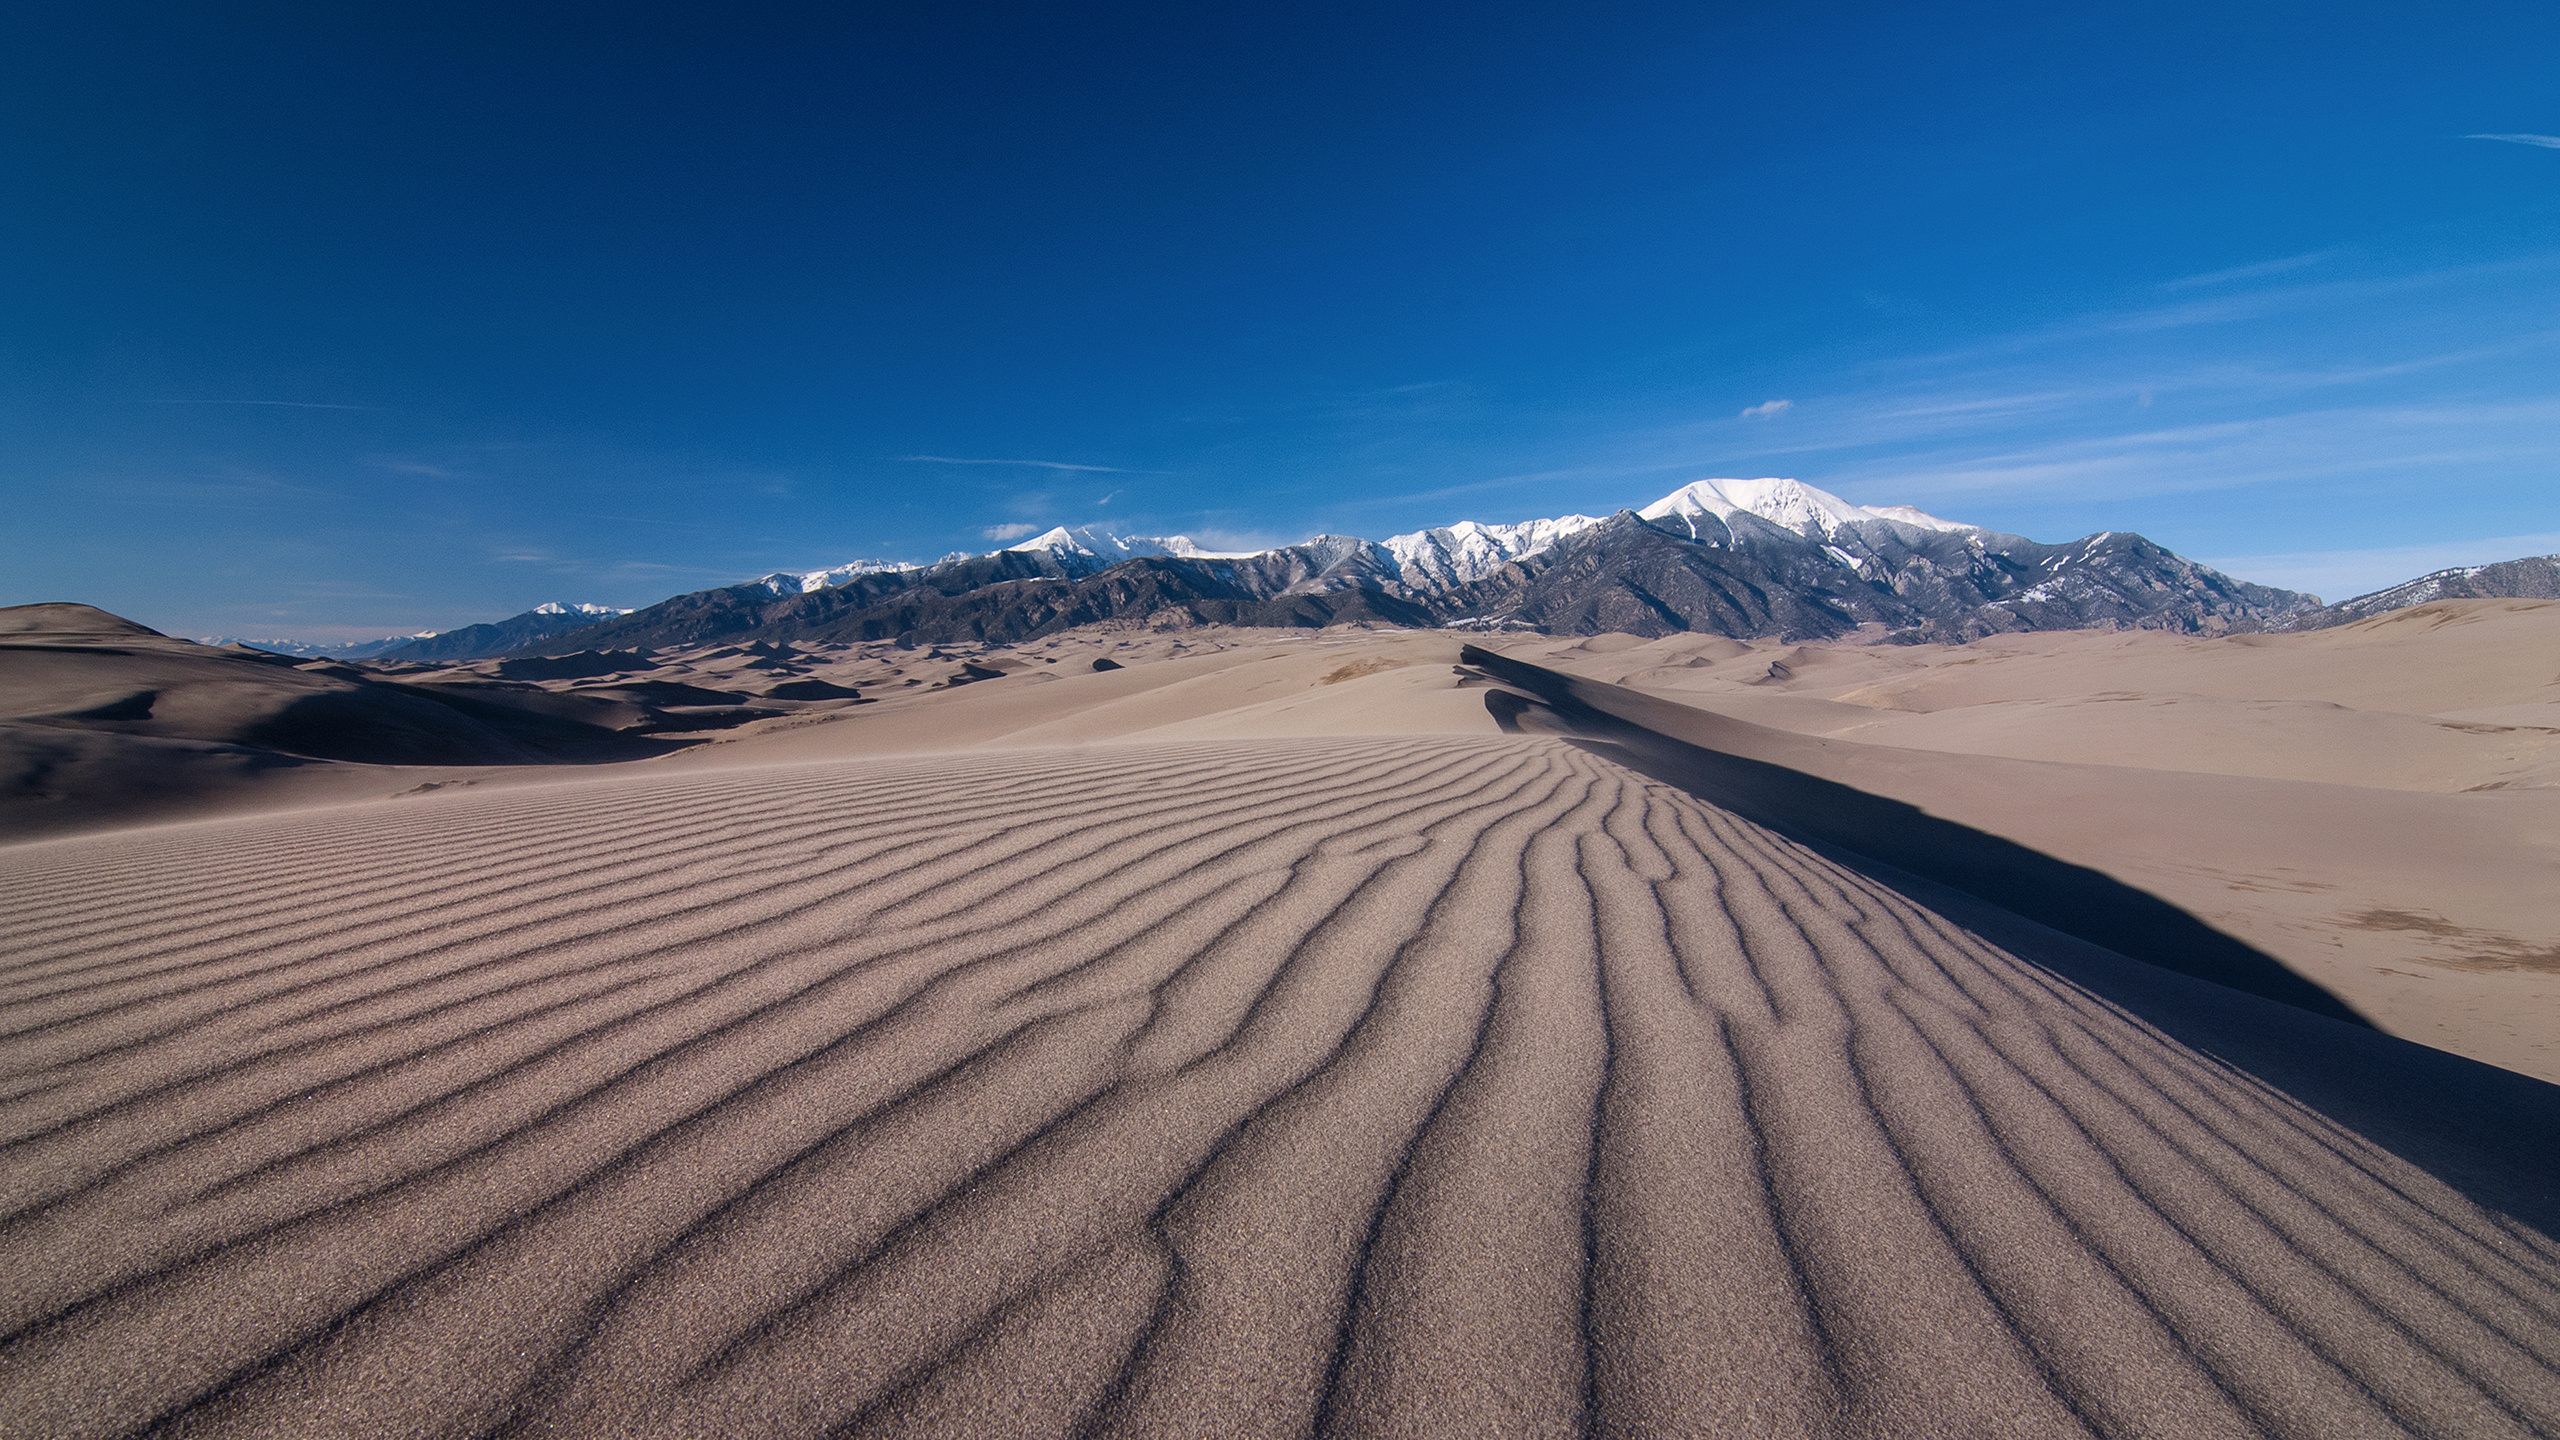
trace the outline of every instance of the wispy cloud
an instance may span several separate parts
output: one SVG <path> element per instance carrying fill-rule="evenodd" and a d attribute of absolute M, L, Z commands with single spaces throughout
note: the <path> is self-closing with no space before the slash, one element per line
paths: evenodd
<path fill-rule="evenodd" d="M 1119 490 L 1115 490 L 1092 502 L 1098 507 L 1107 506 L 1123 492 Z"/>
<path fill-rule="evenodd" d="M 2532 134 L 2472 134 L 2461 138 L 2497 141 L 2537 147 L 2560 149 L 2560 136 Z"/>
<path fill-rule="evenodd" d="M 2157 287 L 2162 290 L 2174 291 L 2243 281 L 2286 273 L 2320 263 L 2340 253 L 2336 248 L 2318 251 L 2183 277 L 2165 282 Z"/>
<path fill-rule="evenodd" d="M 2029 393 L 1989 395 L 1950 399 L 1931 398 L 1925 402 L 1876 411 L 1874 418 L 1882 421 L 1959 419 L 1968 422 L 2053 411 L 2071 405 L 2086 403 L 2093 393 L 2087 389 L 2057 389 Z"/>
<path fill-rule="evenodd" d="M 999 543 L 1019 539 L 1036 533 L 1039 527 L 1028 523 L 1009 523 L 986 527 L 980 533 L 985 539 Z"/>
<path fill-rule="evenodd" d="M 1136 471 L 1115 467 L 1034 459 L 970 458 L 929 455 L 910 455 L 898 458 L 912 462 L 966 465 L 1026 466 L 1061 471 L 1112 473 L 1165 473 L 1150 471 Z"/>
<path fill-rule="evenodd" d="M 2560 552 L 2560 532 L 2545 532 L 2403 546 L 2204 558 L 2201 562 L 2239 578 L 2317 594 L 2332 601 L 2373 593 L 2438 570 Z"/>
<path fill-rule="evenodd" d="M 1867 503 L 1953 503 L 1999 496 L 2131 498 L 2386 473 L 2414 476 L 2546 464 L 2560 454 L 2550 428 L 2560 421 L 2560 398 L 2506 403 L 2369 407 L 2298 412 L 2225 422 L 2097 434 L 2002 450 L 1944 447 L 1936 455 L 1903 454 L 1832 469 L 1822 484 Z"/>
<path fill-rule="evenodd" d="M 1738 413 L 1740 419 L 1768 419 L 1777 417 L 1792 409 L 1794 404 L 1793 400 L 1781 398 L 1746 407 Z"/>
<path fill-rule="evenodd" d="M 2120 310 L 2093 310 L 2034 327 L 1991 334 L 1948 348 L 1881 357 L 1862 368 L 1867 373 L 1934 371 L 1942 373 L 1989 364 L 2016 364 L 2032 353 L 2130 334 L 2154 334 L 2194 327 L 2283 318 L 2308 312 L 2330 314 L 2418 293 L 2477 296 L 2490 288 L 2511 292 L 2525 283 L 2545 283 L 2560 266 L 2560 252 L 2546 249 L 2499 259 L 2432 270 L 2296 283 L 2237 293 Z"/>

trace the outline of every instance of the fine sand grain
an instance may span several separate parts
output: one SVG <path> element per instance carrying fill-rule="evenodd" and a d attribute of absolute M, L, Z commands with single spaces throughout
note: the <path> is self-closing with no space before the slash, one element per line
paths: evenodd
<path fill-rule="evenodd" d="M 0 851 L 0 1436 L 817 1436 L 2524 1436 L 2560 1434 L 2560 1246 L 2291 1093 L 1831 860 L 1557 738 L 1468 733 L 1286 739 L 1358 690 L 1419 686 L 1417 666 L 1322 681 L 1342 658 L 1309 652 L 1259 717 L 1114 743 L 740 763 L 750 747 L 620 773 L 54 840 Z M 2306 1049 L 2414 1046 L 2236 995 L 2220 1009 Z M 2455 1157 L 2529 1191 L 2549 1155 Z M 1087 673 L 1034 690 L 1118 695 L 1144 672 Z M 2393 1101 L 2411 1129 L 2448 1101 L 2419 1088 Z M 783 755 L 868 718 L 776 735 Z M 1416 713 L 1452 706 L 1445 667 Z"/>

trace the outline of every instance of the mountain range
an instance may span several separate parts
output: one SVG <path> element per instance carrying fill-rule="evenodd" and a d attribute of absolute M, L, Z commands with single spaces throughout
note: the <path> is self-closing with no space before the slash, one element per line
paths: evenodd
<path fill-rule="evenodd" d="M 549 602 L 507 619 L 463 627 L 450 631 L 394 635 L 350 644 L 316 644 L 286 639 L 224 636 L 199 636 L 200 643 L 217 646 L 236 645 L 297 659 L 362 659 L 446 661 L 481 658 L 505 653 L 552 635 L 580 628 L 607 617 L 630 613 L 628 609 L 588 603 Z"/>
<path fill-rule="evenodd" d="M 1827 638 L 1863 630 L 1882 639 L 1956 641 L 2016 630 L 2135 626 L 2202 634 L 2273 627 L 2320 608 L 2317 597 L 2240 582 L 2128 532 L 2106 532 L 2054 546 L 1902 507 L 1863 507 L 1793 479 L 1699 480 L 1637 510 L 1499 524 L 1468 522 L 1374 540 L 1332 534 L 1258 552 L 1210 551 L 1184 536 L 1128 537 L 1094 527 L 1055 529 L 1002 550 L 916 566 L 876 560 L 716 587 L 514 644 L 532 655 L 752 640 L 889 640 L 912 644 L 1010 643 L 1085 624 L 1316 626 L 1349 622 L 1580 634 L 1710 632 L 1742 637 Z M 419 653 L 421 641 L 384 658 L 469 658 Z"/>
<path fill-rule="evenodd" d="M 600 604 L 553 602 L 501 621 L 465 626 L 455 630 L 403 638 L 400 643 L 371 651 L 372 657 L 388 661 L 427 661 L 472 659 L 513 652 L 556 635 L 572 632 L 631 611 Z M 342 650 L 339 658 L 361 658 Z"/>
<path fill-rule="evenodd" d="M 2517 598 L 2560 599 L 2560 555 L 2519 558 L 2492 564 L 2439 570 L 2401 584 L 2293 617 L 2279 628 L 2289 630 L 2310 630 L 2345 624 L 2436 600 L 2480 598 Z"/>
<path fill-rule="evenodd" d="M 1862 631 L 1884 641 L 1961 641 L 2009 631 L 2135 627 L 2201 634 L 2318 629 L 2434 599 L 2497 595 L 2560 597 L 2560 556 L 2446 570 L 2325 608 L 2316 596 L 2240 582 L 2129 532 L 2103 532 L 2053 546 L 1901 506 L 1865 507 L 1792 479 L 1709 479 L 1689 484 L 1640 509 L 1493 525 L 1470 521 L 1372 540 L 1330 534 L 1263 551 L 1214 551 L 1185 536 L 1123 536 L 1100 527 L 1059 527 L 1004 549 L 921 564 L 873 558 L 806 572 L 784 572 L 685 594 L 636 611 L 555 602 L 501 621 L 342 648 L 242 641 L 286 654 L 425 663 L 734 641 L 889 640 L 914 644 L 1011 643 L 1083 624 L 1318 626 L 1346 622 L 1573 634 L 1710 632 L 1746 638 L 1818 639 Z"/>

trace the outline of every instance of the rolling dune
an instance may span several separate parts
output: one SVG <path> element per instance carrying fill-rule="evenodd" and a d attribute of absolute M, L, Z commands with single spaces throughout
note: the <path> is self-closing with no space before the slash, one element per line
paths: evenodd
<path fill-rule="evenodd" d="M 951 1435 L 2523 1436 L 2560 1434 L 2560 1247 L 2269 1083 L 1850 869 L 1566 741 L 1534 735 L 1165 740 L 634 772 L 15 845 L 0 862 L 0 1435 L 684 1436 Z M 2269 1024 L 2402 1043 L 2254 999 Z"/>
<path fill-rule="evenodd" d="M 2560 601 L 2446 600 L 2312 633 L 2201 638 L 2150 632 L 2040 632 L 1953 646 L 1750 646 L 1714 637 L 1501 641 L 1503 655 L 1630 693 L 1589 698 L 1649 730 L 1848 785 L 2112 876 L 2263 952 L 2394 1035 L 2560 1083 L 2560 683 Z"/>

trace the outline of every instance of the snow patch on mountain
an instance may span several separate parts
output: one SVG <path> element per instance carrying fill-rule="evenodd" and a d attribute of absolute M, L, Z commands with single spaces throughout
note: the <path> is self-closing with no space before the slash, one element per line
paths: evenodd
<path fill-rule="evenodd" d="M 1070 527 L 1060 526 L 1006 549 L 1017 552 L 1047 552 L 1059 556 L 1076 556 L 1106 566 L 1130 559 L 1160 556 L 1188 559 L 1242 559 L 1270 551 L 1223 552 L 1204 549 L 1186 536 L 1149 537 L 1119 536 L 1097 526 Z"/>
<path fill-rule="evenodd" d="M 2521 557 L 2513 560 L 2439 570 L 2386 589 L 2361 595 L 2298 617 L 2279 628 L 2308 630 L 2346 624 L 2441 599 L 2560 599 L 2560 555 Z"/>
<path fill-rule="evenodd" d="M 778 596 L 804 594 L 841 585 L 864 575 L 911 571 L 925 568 L 909 562 L 878 560 L 855 560 L 836 566 L 809 572 L 776 572 L 747 583 L 761 584 Z"/>
<path fill-rule="evenodd" d="M 215 646 L 237 645 L 300 659 L 353 659 L 366 658 L 414 641 L 433 637 L 438 632 L 426 631 L 411 635 L 396 635 L 355 643 L 318 644 L 282 638 L 235 637 L 218 635 L 198 637 L 198 643 Z"/>
<path fill-rule="evenodd" d="M 1877 520 L 1936 532 L 1962 532 L 1981 528 L 1943 519 L 1909 506 L 1864 507 L 1793 479 L 1768 477 L 1753 479 L 1705 479 L 1691 483 L 1636 512 L 1646 521 L 1686 523 L 1693 538 L 1704 538 L 1697 521 L 1710 516 L 1727 529 L 1735 513 L 1747 514 L 1819 543 L 1834 539 L 1843 527 Z"/>
<path fill-rule="evenodd" d="M 1820 544 L 1834 540 L 1844 528 L 1879 522 L 1933 532 L 1976 532 L 1978 527 L 1949 521 L 1908 506 L 1864 507 L 1793 479 L 1700 479 L 1638 511 L 1647 521 L 1686 525 L 1692 538 L 1722 543 L 1733 516 L 1744 513 Z M 1602 525 L 1594 516 L 1570 515 L 1511 523 L 1460 522 L 1398 535 L 1377 544 L 1399 583 L 1418 591 L 1437 592 L 1483 580 L 1509 563 L 1542 553 Z M 1293 546 L 1246 552 L 1210 551 L 1185 536 L 1123 536 L 1097 526 L 1059 527 L 1006 548 L 1018 552 L 1047 552 L 1076 570 L 1104 568 L 1130 559 L 1161 556 L 1185 559 L 1238 560 L 1274 555 Z M 1859 568 L 1861 557 L 1837 546 L 1827 546 L 1832 557 L 1847 568 Z M 1717 527 L 1701 525 L 1711 515 Z"/>
<path fill-rule="evenodd" d="M 1405 583 L 1423 588 L 1444 589 L 1481 580 L 1512 561 L 1543 552 L 1563 540 L 1597 527 L 1603 522 L 1593 517 L 1573 515 L 1508 524 L 1486 524 L 1470 521 L 1390 537 L 1382 544 L 1395 560 Z"/>

